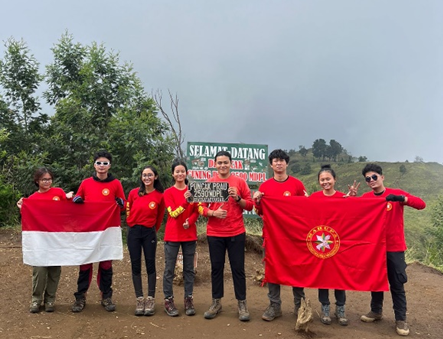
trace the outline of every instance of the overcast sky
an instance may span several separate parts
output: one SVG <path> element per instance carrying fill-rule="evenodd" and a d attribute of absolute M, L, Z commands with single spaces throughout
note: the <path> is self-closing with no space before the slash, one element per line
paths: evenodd
<path fill-rule="evenodd" d="M 1 0 L 0 38 L 4 42 L 10 37 L 24 40 L 43 67 L 52 62 L 51 48 L 67 29 L 78 43 L 89 44 L 93 41 L 104 43 L 107 49 L 120 52 L 120 58 L 133 64 L 148 93 L 159 88 L 167 95 L 168 88 L 180 98 L 180 114 L 187 141 L 202 141 L 268 144 L 270 148 L 298 149 L 300 144 L 310 148 L 315 139 L 337 140 L 354 156 L 365 155 L 372 161 L 413 161 L 417 155 L 428 161 L 443 162 L 443 1 L 439 0 L 310 0 L 273 1 L 267 0 L 161 0 L 125 1 L 71 0 L 11 1 Z M 0 50 L 3 57 L 3 43 Z"/>

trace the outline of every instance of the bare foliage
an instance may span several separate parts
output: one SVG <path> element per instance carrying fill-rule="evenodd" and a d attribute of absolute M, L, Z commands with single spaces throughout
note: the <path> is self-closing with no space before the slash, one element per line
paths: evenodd
<path fill-rule="evenodd" d="M 171 129 L 172 135 L 174 139 L 176 156 L 183 159 L 184 158 L 184 154 L 182 146 L 184 139 L 180 118 L 179 109 L 179 100 L 177 94 L 173 95 L 169 89 L 168 90 L 169 97 L 170 103 L 170 110 L 169 114 L 163 105 L 163 94 L 161 90 L 157 90 L 152 96 L 158 108 Z"/>

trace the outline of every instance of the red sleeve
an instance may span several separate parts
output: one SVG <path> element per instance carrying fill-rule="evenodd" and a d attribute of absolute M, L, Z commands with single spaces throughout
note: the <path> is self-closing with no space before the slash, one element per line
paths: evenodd
<path fill-rule="evenodd" d="M 163 219 L 165 211 L 165 204 L 163 194 L 161 194 L 161 198 L 158 209 L 156 225 L 156 231 L 158 231 L 160 229 Z"/>
<path fill-rule="evenodd" d="M 406 195 L 408 200 L 407 203 L 405 205 L 409 206 L 418 210 L 421 210 L 425 208 L 426 207 L 426 203 L 420 198 L 412 195 L 406 192 L 405 193 L 405 197 Z"/>
<path fill-rule="evenodd" d="M 171 188 L 166 190 L 163 196 L 164 198 L 165 206 L 169 216 L 173 218 L 176 218 L 182 214 L 185 210 L 189 208 L 189 203 L 182 197 L 180 195 L 185 193 L 186 191 L 175 190 L 174 188 Z M 183 201 L 183 205 L 176 202 L 179 201 Z"/>
<path fill-rule="evenodd" d="M 244 209 L 248 211 L 250 211 L 253 209 L 254 205 L 254 203 L 252 199 L 251 194 L 249 187 L 245 181 L 243 179 L 242 181 L 242 185 L 240 193 L 241 198 L 246 201 L 246 205 Z"/>
<path fill-rule="evenodd" d="M 198 204 L 194 203 L 195 204 L 190 204 L 190 214 L 188 220 L 188 222 L 190 225 L 195 224 L 199 216 L 198 209 Z"/>

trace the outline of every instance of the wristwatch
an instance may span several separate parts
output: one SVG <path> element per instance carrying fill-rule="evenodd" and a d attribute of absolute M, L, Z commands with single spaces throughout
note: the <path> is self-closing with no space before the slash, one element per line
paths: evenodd
<path fill-rule="evenodd" d="M 241 196 L 238 196 L 238 198 L 236 200 L 237 203 L 240 202 L 241 198 L 242 200 Z"/>

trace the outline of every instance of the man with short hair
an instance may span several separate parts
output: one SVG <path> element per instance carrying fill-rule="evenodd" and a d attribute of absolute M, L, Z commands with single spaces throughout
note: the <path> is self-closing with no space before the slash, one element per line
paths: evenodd
<path fill-rule="evenodd" d="M 80 203 L 94 201 L 114 201 L 123 209 L 125 198 L 124 192 L 120 181 L 113 177 L 109 170 L 111 166 L 112 158 L 111 154 L 103 150 L 98 152 L 94 156 L 94 164 L 95 172 L 92 177 L 83 180 L 73 200 L 74 203 Z M 109 312 L 115 311 L 115 305 L 112 301 L 112 278 L 113 274 L 112 265 L 112 260 L 99 262 L 99 268 L 97 276 L 97 282 L 102 295 L 101 305 Z M 78 290 L 74 293 L 75 301 L 72 307 L 72 312 L 81 312 L 84 308 L 86 304 L 86 295 L 92 278 L 93 268 L 93 263 L 81 265 L 77 282 Z"/>
<path fill-rule="evenodd" d="M 387 200 L 386 233 L 387 267 L 387 271 L 396 323 L 396 333 L 406 337 L 409 333 L 409 329 L 406 319 L 406 315 L 407 305 L 404 285 L 407 281 L 405 255 L 406 245 L 404 231 L 404 206 L 409 206 L 419 210 L 424 209 L 426 205 L 422 199 L 402 190 L 384 187 L 384 177 L 381 166 L 374 164 L 368 164 L 363 168 L 362 173 L 368 186 L 373 190 L 362 195 L 362 197 L 369 198 L 379 198 Z M 371 292 L 371 311 L 365 315 L 361 315 L 361 321 L 366 322 L 374 322 L 382 319 L 382 313 L 384 294 L 383 292 Z"/>
<path fill-rule="evenodd" d="M 306 195 L 305 187 L 301 181 L 287 174 L 287 169 L 289 161 L 289 157 L 286 152 L 280 149 L 276 149 L 269 154 L 269 161 L 270 165 L 273 170 L 273 177 L 267 180 L 260 186 L 259 190 L 254 193 L 253 198 L 255 205 L 255 212 L 262 217 L 263 213 L 260 205 L 260 201 L 263 196 L 302 196 Z M 282 315 L 281 307 L 280 288 L 280 284 L 268 283 L 268 296 L 270 303 L 261 318 L 266 321 L 271 321 Z M 301 299 L 304 298 L 304 289 L 301 287 L 293 287 L 294 304 L 295 304 L 294 312 L 297 317 L 301 303 Z M 267 234 L 266 224 L 263 225 L 263 234 L 264 242 L 263 246 L 266 251 L 266 238 L 274 236 L 271 234 Z"/>

